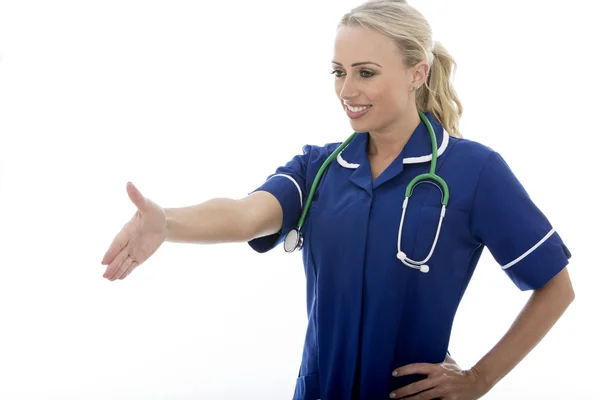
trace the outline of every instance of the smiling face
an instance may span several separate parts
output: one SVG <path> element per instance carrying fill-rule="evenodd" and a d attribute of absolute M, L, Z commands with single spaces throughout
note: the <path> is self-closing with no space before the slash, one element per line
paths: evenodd
<path fill-rule="evenodd" d="M 391 39 L 380 33 L 362 26 L 350 25 L 338 27 L 334 48 L 334 57 L 332 63 L 336 93 L 350 120 L 352 128 L 358 132 L 387 131 L 408 112 L 416 111 L 415 99 L 412 90 L 414 86 L 419 86 L 424 79 L 423 70 L 426 71 L 421 63 L 411 68 L 406 67 L 399 49 Z"/>

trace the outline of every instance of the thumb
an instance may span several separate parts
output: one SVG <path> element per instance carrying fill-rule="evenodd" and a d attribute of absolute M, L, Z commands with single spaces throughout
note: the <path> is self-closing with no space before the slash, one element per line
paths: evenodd
<path fill-rule="evenodd" d="M 127 182 L 127 192 L 130 199 L 134 204 L 140 211 L 146 211 L 148 204 L 145 198 L 132 182 Z"/>

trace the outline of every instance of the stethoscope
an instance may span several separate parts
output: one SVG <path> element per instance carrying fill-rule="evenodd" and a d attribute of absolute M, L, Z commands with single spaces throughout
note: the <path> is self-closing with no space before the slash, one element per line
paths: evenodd
<path fill-rule="evenodd" d="M 430 172 L 419 175 L 411 180 L 406 188 L 405 197 L 402 207 L 402 213 L 399 228 L 397 247 L 397 257 L 402 263 L 411 268 L 417 269 L 424 273 L 429 272 L 429 266 L 426 264 L 432 256 L 436 246 L 449 199 L 449 192 L 448 187 L 445 181 L 435 173 L 437 161 L 437 143 L 433 127 L 427 117 L 420 111 L 418 111 L 420 117 L 427 127 L 431 139 L 432 149 L 432 156 L 430 168 Z M 432 246 L 426 258 L 420 261 L 410 259 L 401 249 L 401 243 L 402 229 L 409 200 L 415 186 L 422 183 L 429 183 L 435 185 L 440 191 L 442 199 L 441 202 L 442 205 L 436 233 Z M 330 164 L 337 156 L 351 141 L 356 136 L 357 132 L 355 132 L 339 146 L 336 149 L 325 161 L 320 168 L 311 187 L 307 200 L 303 208 L 297 227 L 289 231 L 286 236 L 284 242 L 284 249 L 287 253 L 291 253 L 302 248 L 304 241 L 302 229 L 315 192 L 319 182 L 324 172 Z"/>

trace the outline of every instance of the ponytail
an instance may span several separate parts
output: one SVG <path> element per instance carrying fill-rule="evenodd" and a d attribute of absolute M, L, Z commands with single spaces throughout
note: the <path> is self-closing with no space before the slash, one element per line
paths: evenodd
<path fill-rule="evenodd" d="M 463 108 L 451 81 L 456 69 L 456 62 L 441 43 L 436 41 L 433 50 L 433 60 L 431 64 L 427 81 L 416 94 L 417 109 L 431 112 L 449 134 L 456 137 L 461 137 L 459 129 L 459 119 L 463 112 Z"/>

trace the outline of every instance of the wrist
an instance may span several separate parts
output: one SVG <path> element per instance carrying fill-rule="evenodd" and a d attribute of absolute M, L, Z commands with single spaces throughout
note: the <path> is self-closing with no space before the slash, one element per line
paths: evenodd
<path fill-rule="evenodd" d="M 481 396 L 485 395 L 486 393 L 490 391 L 497 382 L 491 375 L 489 371 L 482 367 L 477 365 L 476 365 L 470 369 L 470 371 L 474 377 L 476 387 Z"/>
<path fill-rule="evenodd" d="M 175 218 L 174 214 L 173 209 L 166 208 L 162 208 L 165 216 L 166 236 L 166 240 L 171 242 L 174 238 Z"/>

